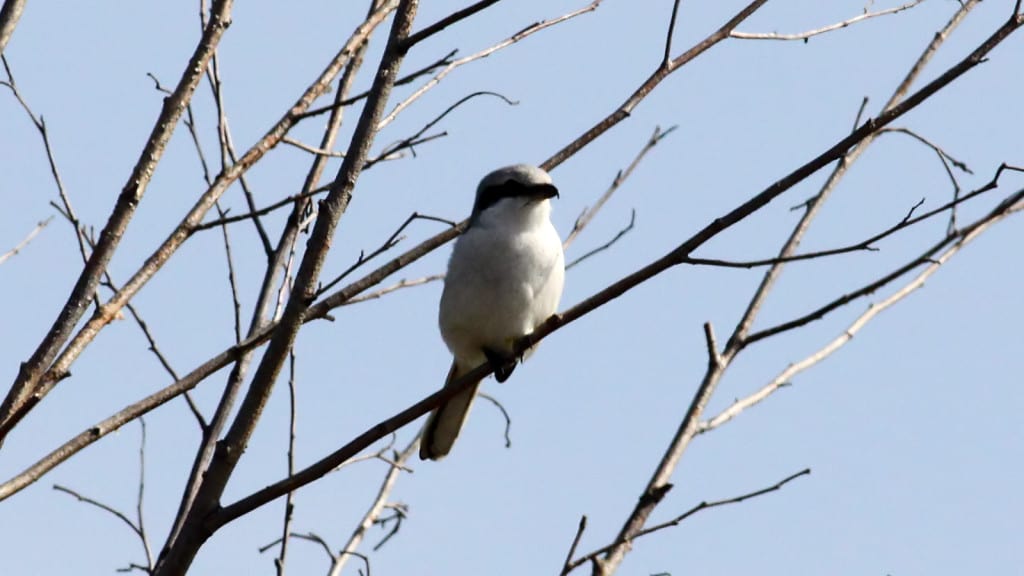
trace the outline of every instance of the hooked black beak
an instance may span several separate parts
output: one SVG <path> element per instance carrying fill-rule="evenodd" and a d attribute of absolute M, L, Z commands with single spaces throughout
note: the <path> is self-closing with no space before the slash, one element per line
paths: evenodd
<path fill-rule="evenodd" d="M 540 184 L 531 187 L 530 190 L 531 195 L 539 200 L 542 199 L 549 199 L 555 197 L 559 197 L 559 193 L 556 187 L 551 184 Z"/>

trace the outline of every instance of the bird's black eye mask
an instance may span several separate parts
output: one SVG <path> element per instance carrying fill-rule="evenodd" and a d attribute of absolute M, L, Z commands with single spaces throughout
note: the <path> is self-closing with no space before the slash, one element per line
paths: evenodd
<path fill-rule="evenodd" d="M 473 214 L 476 215 L 504 198 L 522 197 L 533 202 L 558 196 L 558 190 L 553 184 L 526 185 L 515 180 L 510 179 L 501 184 L 492 185 L 485 188 L 478 194 L 473 209 Z"/>

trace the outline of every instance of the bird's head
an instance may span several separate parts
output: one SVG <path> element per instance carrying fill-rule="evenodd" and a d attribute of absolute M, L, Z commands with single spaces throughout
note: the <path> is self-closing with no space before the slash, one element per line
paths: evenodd
<path fill-rule="evenodd" d="M 546 219 L 550 211 L 549 199 L 558 196 L 558 189 L 553 185 L 550 175 L 542 169 L 528 164 L 517 164 L 498 169 L 486 175 L 478 186 L 472 216 L 474 221 L 479 220 L 484 213 L 508 213 L 508 217 L 521 212 L 526 216 L 539 210 Z"/>

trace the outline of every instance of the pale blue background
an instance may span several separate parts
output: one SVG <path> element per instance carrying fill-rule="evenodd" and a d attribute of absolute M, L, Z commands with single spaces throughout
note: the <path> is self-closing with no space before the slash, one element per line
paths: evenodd
<path fill-rule="evenodd" d="M 844 349 L 738 420 L 694 442 L 673 479 L 677 485 L 651 519 L 660 522 L 698 503 L 760 488 L 807 466 L 813 475 L 746 504 L 702 513 L 682 526 L 638 541 L 620 573 L 910 575 L 1024 574 L 1024 444 L 1021 337 L 1024 228 L 1019 216 L 986 233 L 907 300 L 878 318 Z M 501 414 L 480 403 L 451 458 L 402 477 L 392 498 L 411 507 L 402 531 L 371 559 L 373 574 L 557 574 L 582 513 L 591 519 L 581 552 L 612 540 L 677 426 L 706 363 L 700 324 L 712 320 L 724 342 L 760 277 L 760 271 L 676 268 L 556 334 L 506 385 L 487 384 L 513 414 L 512 450 L 503 449 Z M 958 3 L 930 0 L 910 12 L 874 20 L 803 43 L 726 41 L 668 79 L 627 120 L 553 173 L 562 194 L 554 222 L 564 235 L 658 125 L 680 127 L 653 152 L 570 251 L 570 258 L 606 241 L 637 211 L 637 228 L 611 250 L 571 271 L 563 301 L 565 308 L 667 251 L 701 227 L 846 134 L 863 95 L 874 113 Z M 375 149 L 407 135 L 469 91 L 494 90 L 521 102 L 516 108 L 483 97 L 454 112 L 439 126 L 450 136 L 417 148 L 418 157 L 381 165 L 362 176 L 328 259 L 327 278 L 348 266 L 362 249 L 373 249 L 413 210 L 457 220 L 467 214 L 477 179 L 495 166 L 520 161 L 540 162 L 618 105 L 658 64 L 671 3 L 606 1 L 599 10 L 458 70 L 380 135 Z M 147 71 L 173 86 L 199 34 L 195 2 L 30 2 L 6 53 L 25 98 L 45 118 L 68 191 L 82 221 L 101 228 L 161 108 Z M 338 322 L 308 325 L 299 336 L 298 463 L 308 464 L 440 386 L 450 359 L 434 327 L 439 283 L 334 312 Z M 135 536 L 115 519 L 50 489 L 56 482 L 131 512 L 137 480 L 138 425 L 132 424 L 94 445 L 0 507 L 0 551 L 4 574 L 107 574 L 143 557 Z M 220 51 L 227 109 L 240 151 L 255 141 L 322 68 L 365 11 L 364 2 L 238 2 Z M 73 367 L 73 374 L 11 435 L 0 454 L 0 475 L 7 479 L 72 435 L 169 382 L 131 320 L 108 327 Z M 900 121 L 942 145 L 976 171 L 961 181 L 967 190 L 988 181 L 1000 161 L 1022 164 L 1024 36 L 1017 34 L 958 82 Z M 134 300 L 174 365 L 182 374 L 232 342 L 231 304 L 219 231 L 192 239 Z M 922 196 L 930 207 L 949 200 L 952 189 L 933 153 L 903 136 L 889 136 L 875 144 L 847 177 L 807 238 L 807 250 L 844 245 L 892 225 Z M 5 388 L 51 323 L 81 267 L 70 225 L 56 219 L 25 251 L 0 268 L 0 378 Z M 883 243 L 880 251 L 794 265 L 785 271 L 757 326 L 765 327 L 816 307 L 919 252 L 945 230 L 941 218 Z M 15 245 L 57 198 L 38 135 L 9 93 L 0 93 L 0 250 Z M 133 272 L 205 188 L 187 131 L 180 126 L 110 269 L 119 282 Z M 146 522 L 158 550 L 173 514 L 199 433 L 183 402 L 178 400 L 149 416 Z M 371 461 L 322 479 L 298 494 L 294 530 L 316 532 L 340 548 L 373 497 L 386 466 Z M 836 336 L 868 303 L 859 301 L 821 322 L 750 349 L 733 365 L 709 409 L 713 414 Z M 404 68 L 411 71 L 457 47 L 465 56 L 538 20 L 581 6 L 583 1 L 504 2 L 412 51 Z M 223 529 L 202 548 L 194 574 L 273 574 L 272 555 L 256 549 L 280 535 L 281 501 Z M 788 209 L 812 194 L 824 171 L 708 245 L 699 255 L 739 259 L 771 256 L 798 215 Z M 226 494 L 229 502 L 283 476 L 288 411 L 282 381 Z M 774 0 L 740 28 L 745 31 L 800 31 L 856 15 L 863 3 Z M 924 77 L 929 80 L 975 47 L 1008 17 L 1013 1 L 984 1 L 945 45 Z M 248 174 L 260 206 L 298 190 L 309 155 L 283 146 Z M 745 2 L 683 2 L 674 46 L 677 53 L 719 25 Z M 263 265 L 250 224 L 232 227 L 243 305 L 251 307 Z M 324 574 L 325 557 L 319 547 L 297 540 L 289 552 L 289 574 Z M 216 159 L 215 119 L 205 84 L 194 101 L 207 154 Z M 385 283 L 442 271 L 450 248 L 445 247 Z M 1009 174 L 1001 190 L 961 211 L 965 222 L 1024 182 Z M 420 8 L 418 28 L 464 3 L 433 1 Z M 195 394 L 209 415 L 224 377 L 218 374 Z M 367 87 L 384 41 L 376 37 L 357 90 Z M 403 250 L 440 229 L 424 221 L 410 228 Z M 310 121 L 292 135 L 315 144 L 321 125 Z M 232 189 L 225 201 L 239 214 L 241 194 Z M 266 221 L 275 239 L 284 213 Z"/>

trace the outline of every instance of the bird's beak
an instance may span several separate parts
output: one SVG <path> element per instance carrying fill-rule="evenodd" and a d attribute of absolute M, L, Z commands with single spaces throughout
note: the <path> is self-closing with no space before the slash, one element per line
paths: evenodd
<path fill-rule="evenodd" d="M 559 196 L 557 188 L 551 184 L 540 184 L 530 188 L 531 195 L 538 200 L 548 199 Z"/>

